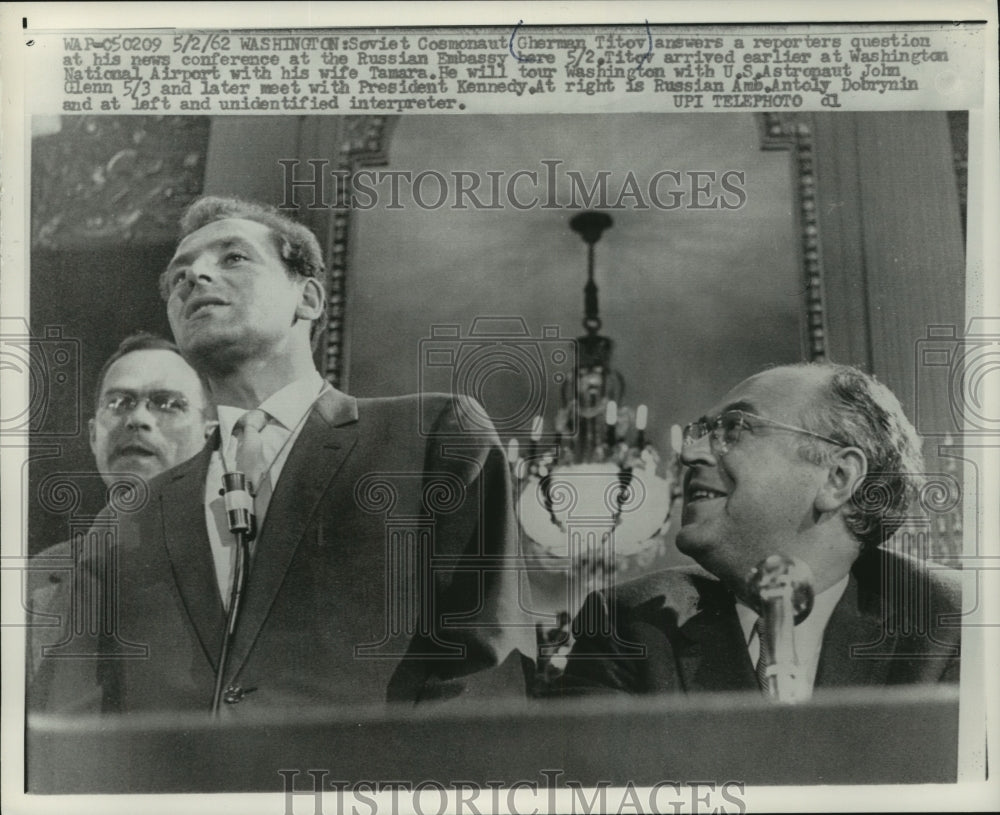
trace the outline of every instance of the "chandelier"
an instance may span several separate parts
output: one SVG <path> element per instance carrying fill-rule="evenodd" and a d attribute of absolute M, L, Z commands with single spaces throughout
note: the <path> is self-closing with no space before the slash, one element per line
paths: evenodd
<path fill-rule="evenodd" d="M 584 290 L 584 335 L 576 339 L 577 359 L 575 369 L 562 385 L 554 432 L 546 434 L 542 416 L 535 416 L 529 440 L 510 439 L 507 453 L 516 486 L 519 522 L 534 551 L 534 560 L 546 568 L 567 571 L 570 596 L 566 598 L 569 613 L 575 611 L 589 591 L 609 587 L 613 571 L 625 569 L 637 556 L 648 563 L 663 548 L 672 503 L 678 492 L 680 428 L 674 425 L 671 432 L 672 455 L 662 457 L 646 433 L 650 411 L 645 404 L 632 408 L 624 403 L 626 389 L 623 377 L 612 365 L 613 340 L 602 334 L 594 269 L 594 246 L 613 222 L 607 213 L 587 211 L 574 215 L 569 225 L 587 244 L 587 278 Z"/>

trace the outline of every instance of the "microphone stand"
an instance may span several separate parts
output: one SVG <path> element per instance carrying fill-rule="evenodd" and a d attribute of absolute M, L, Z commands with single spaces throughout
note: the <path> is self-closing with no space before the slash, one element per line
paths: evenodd
<path fill-rule="evenodd" d="M 762 615 L 767 632 L 767 641 L 761 643 L 765 648 L 764 656 L 768 667 L 766 691 L 768 695 L 781 701 L 794 701 L 796 696 L 796 688 L 795 684 L 798 667 L 794 645 L 793 616 L 791 612 L 791 586 L 785 580 L 782 584 L 762 591 L 761 596 Z"/>
<path fill-rule="evenodd" d="M 223 475 L 223 492 L 229 529 L 237 540 L 236 561 L 232 578 L 226 626 L 217 667 L 211 710 L 213 717 L 218 718 L 230 649 L 239 618 L 243 593 L 249 571 L 249 546 L 254 534 L 253 500 L 246 487 L 245 474 L 238 472 L 230 472 Z"/>
<path fill-rule="evenodd" d="M 809 699 L 810 691 L 801 687 L 799 681 L 800 668 L 795 650 L 794 626 L 803 621 L 811 612 L 814 598 L 812 572 L 802 560 L 781 555 L 772 555 L 757 565 L 748 575 L 747 584 L 750 596 L 757 600 L 767 635 L 767 641 L 761 641 L 761 654 L 767 667 L 766 695 L 780 702 L 797 702 Z"/>

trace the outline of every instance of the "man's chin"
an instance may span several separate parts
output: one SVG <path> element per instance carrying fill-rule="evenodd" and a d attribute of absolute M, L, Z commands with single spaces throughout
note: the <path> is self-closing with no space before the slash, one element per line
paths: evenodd
<path fill-rule="evenodd" d="M 712 530 L 696 524 L 681 526 L 676 539 L 677 549 L 683 554 L 691 558 L 708 571 L 720 578 L 728 577 L 732 569 L 733 554 L 726 546 L 717 533 L 713 534 Z"/>
<path fill-rule="evenodd" d="M 222 377 L 234 373 L 245 360 L 252 357 L 250 344 L 234 329 L 221 327 L 216 332 L 205 331 L 193 336 L 188 336 L 179 344 L 184 358 L 200 373 Z"/>
<path fill-rule="evenodd" d="M 676 545 L 679 551 L 691 557 L 697 558 L 698 554 L 710 550 L 713 545 L 713 541 L 703 528 L 696 524 L 691 523 L 683 525 L 679 530 L 676 539 Z"/>
<path fill-rule="evenodd" d="M 106 474 L 105 480 L 112 483 L 120 481 L 125 482 L 131 482 L 137 478 L 147 482 L 156 475 L 162 472 L 164 468 L 159 459 L 154 456 L 145 457 L 129 456 L 116 460 L 112 466 L 112 471 Z"/>

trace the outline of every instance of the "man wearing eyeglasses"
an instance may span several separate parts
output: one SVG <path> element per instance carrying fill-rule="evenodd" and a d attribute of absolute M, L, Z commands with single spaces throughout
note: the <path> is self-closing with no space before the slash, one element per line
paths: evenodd
<path fill-rule="evenodd" d="M 213 425 L 214 412 L 201 380 L 171 341 L 143 331 L 125 338 L 100 369 L 95 396 L 95 416 L 89 421 L 90 445 L 97 468 L 109 491 L 119 484 L 127 489 L 137 478 L 147 481 L 200 452 Z M 70 540 L 45 549 L 34 558 L 28 584 L 30 608 L 38 624 L 29 627 L 31 662 L 28 673 L 35 676 L 43 661 L 43 647 L 57 645 L 65 634 L 52 621 L 69 617 L 73 550 Z"/>
<path fill-rule="evenodd" d="M 100 374 L 95 417 L 89 421 L 90 444 L 98 469 L 107 485 L 111 486 L 120 474 L 131 474 L 147 480 L 195 455 L 204 446 L 213 411 L 201 380 L 173 343 L 150 334 L 141 333 L 126 338 L 104 365 Z"/>
<path fill-rule="evenodd" d="M 589 597 L 574 626 L 575 641 L 564 684 L 566 692 L 609 688 L 637 693 L 769 690 L 765 673 L 760 672 L 760 603 L 746 580 L 752 569 L 773 554 L 796 558 L 812 571 L 813 609 L 794 629 L 799 698 L 807 698 L 816 687 L 958 681 L 959 627 L 942 624 L 942 615 L 961 613 L 960 587 L 956 574 L 884 545 L 916 506 L 923 470 L 920 441 L 894 395 L 875 379 L 848 365 L 815 364 L 772 368 L 745 380 L 684 431 L 684 507 L 676 546 L 701 566 L 662 571 Z M 915 594 L 899 595 L 901 586 L 920 587 Z"/>

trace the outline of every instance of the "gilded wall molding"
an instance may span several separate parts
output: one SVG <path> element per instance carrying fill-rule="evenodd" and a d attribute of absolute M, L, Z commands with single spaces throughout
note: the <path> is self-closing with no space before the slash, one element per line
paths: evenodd
<path fill-rule="evenodd" d="M 756 114 L 761 140 L 761 149 L 787 151 L 791 153 L 794 185 L 793 193 L 800 250 L 800 263 L 804 274 L 805 294 L 805 337 L 807 356 L 810 361 L 824 361 L 827 357 L 827 332 L 820 233 L 816 207 L 816 177 L 815 173 L 813 129 L 810 120 L 803 114 L 769 113 Z"/>
<path fill-rule="evenodd" d="M 314 132 L 304 134 L 303 143 L 310 152 L 307 158 L 322 157 L 331 159 L 326 172 L 336 177 L 335 196 L 324 209 L 300 209 L 300 218 L 319 236 L 327 266 L 325 285 L 327 299 L 325 324 L 317 340 L 316 362 L 323 376 L 337 388 L 346 385 L 348 347 L 346 308 L 347 292 L 350 278 L 352 221 L 353 175 L 359 168 L 385 166 L 389 160 L 389 145 L 398 116 L 347 116 L 338 118 L 324 117 L 306 127 L 316 124 Z"/>

